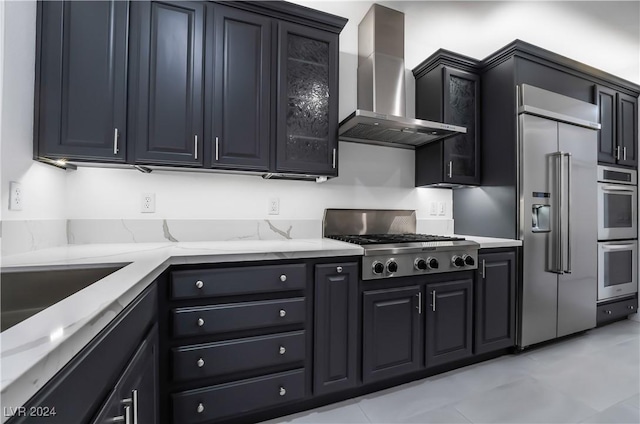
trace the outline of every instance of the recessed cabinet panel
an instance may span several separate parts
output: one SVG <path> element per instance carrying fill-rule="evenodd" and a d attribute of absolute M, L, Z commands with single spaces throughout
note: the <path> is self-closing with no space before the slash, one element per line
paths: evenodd
<path fill-rule="evenodd" d="M 36 94 L 39 98 L 38 147 L 37 155 L 42 157 L 120 162 L 124 162 L 126 149 L 126 91 L 128 2 L 118 1 L 87 2 L 82 1 L 67 2 L 42 2 L 39 6 L 42 17 L 40 72 L 40 87 Z"/>
<path fill-rule="evenodd" d="M 272 20 L 266 17 L 218 5 L 209 10 L 214 14 L 215 50 L 214 63 L 211 67 L 215 74 L 215 87 L 212 94 L 213 100 L 213 110 L 208 113 L 213 124 L 212 135 L 214 146 L 212 150 L 212 167 L 230 167 L 268 171 L 269 165 L 269 148 L 271 136 L 270 114 L 271 92 L 271 34 Z"/>
<path fill-rule="evenodd" d="M 622 151 L 619 164 L 630 166 L 637 166 L 638 120 L 638 99 L 624 94 L 620 93 L 618 99 L 618 115 L 619 133 L 618 138 L 620 147 Z"/>
<path fill-rule="evenodd" d="M 617 129 L 616 108 L 617 108 L 615 91 L 602 87 L 596 87 L 596 101 L 599 107 L 599 116 L 601 128 L 598 134 L 598 160 L 601 162 L 612 163 L 616 164 L 616 152 L 617 140 L 616 135 Z"/>
<path fill-rule="evenodd" d="M 203 122 L 203 82 L 204 34 L 204 4 L 195 2 L 136 2 L 139 36 L 139 57 L 132 57 L 138 73 L 135 135 L 136 145 L 136 163 L 160 163 L 197 166 L 202 164 Z"/>
<path fill-rule="evenodd" d="M 277 138 L 277 157 L 276 170 L 282 172 L 300 172 L 331 175 L 337 175 L 336 151 L 337 147 L 337 35 L 285 22 L 279 24 L 278 44 L 279 48 L 279 62 Z"/>

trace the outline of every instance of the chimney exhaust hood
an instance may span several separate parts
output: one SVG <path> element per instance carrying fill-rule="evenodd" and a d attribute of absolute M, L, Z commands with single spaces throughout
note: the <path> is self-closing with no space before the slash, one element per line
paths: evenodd
<path fill-rule="evenodd" d="M 406 112 L 404 52 L 404 13 L 397 11 L 374 3 L 358 26 L 357 110 L 339 124 L 339 140 L 411 149 L 420 145 L 454 136 L 466 132 L 466 128 L 448 124 L 408 118 L 405 117 Z"/>

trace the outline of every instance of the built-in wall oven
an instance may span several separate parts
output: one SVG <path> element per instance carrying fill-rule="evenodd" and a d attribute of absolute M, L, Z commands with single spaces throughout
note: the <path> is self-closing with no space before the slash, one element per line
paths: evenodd
<path fill-rule="evenodd" d="M 611 299 L 632 295 L 638 291 L 638 238 L 637 227 L 637 171 L 628 169 L 606 166 L 598 166 L 598 298 L 598 302 L 605 302 Z"/>
<path fill-rule="evenodd" d="M 637 239 L 637 171 L 605 166 L 598 166 L 598 240 L 607 240 Z"/>

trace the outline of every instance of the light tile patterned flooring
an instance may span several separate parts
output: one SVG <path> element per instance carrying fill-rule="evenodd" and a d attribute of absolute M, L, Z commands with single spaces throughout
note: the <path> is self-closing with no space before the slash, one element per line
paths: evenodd
<path fill-rule="evenodd" d="M 543 423 L 640 423 L 640 323 L 635 315 L 632 320 L 626 320 L 592 330 L 580 335 L 548 345 L 527 350 L 519 354 L 505 356 L 357 398 L 273 420 L 268 423 Z"/>

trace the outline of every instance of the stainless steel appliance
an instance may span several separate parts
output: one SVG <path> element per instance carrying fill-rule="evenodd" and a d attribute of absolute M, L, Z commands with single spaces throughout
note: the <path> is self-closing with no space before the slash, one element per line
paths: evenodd
<path fill-rule="evenodd" d="M 520 292 L 520 319 L 517 343 L 520 348 L 595 327 L 596 322 L 597 272 L 597 216 L 596 212 L 597 174 L 597 106 L 528 85 L 518 86 L 519 182 L 520 201 L 519 206 L 520 234 L 523 244 L 522 286 Z"/>
<path fill-rule="evenodd" d="M 597 196 L 598 218 L 598 240 L 606 240 L 637 239 L 637 171 L 628 169 L 606 166 L 598 166 L 598 192 Z"/>
<path fill-rule="evenodd" d="M 637 279 L 638 269 L 638 244 L 637 240 L 630 240 L 626 241 L 610 241 L 598 243 L 598 301 L 603 301 L 618 297 L 627 296 L 636 293 L 638 289 L 638 283 Z"/>
<path fill-rule="evenodd" d="M 330 238 L 360 245 L 364 248 L 361 277 L 364 280 L 409 276 L 416 276 L 455 271 L 477 269 L 477 259 L 478 243 L 457 237 L 416 234 L 416 212 L 411 210 L 384 210 L 326 209 L 323 222 L 323 236 Z"/>

